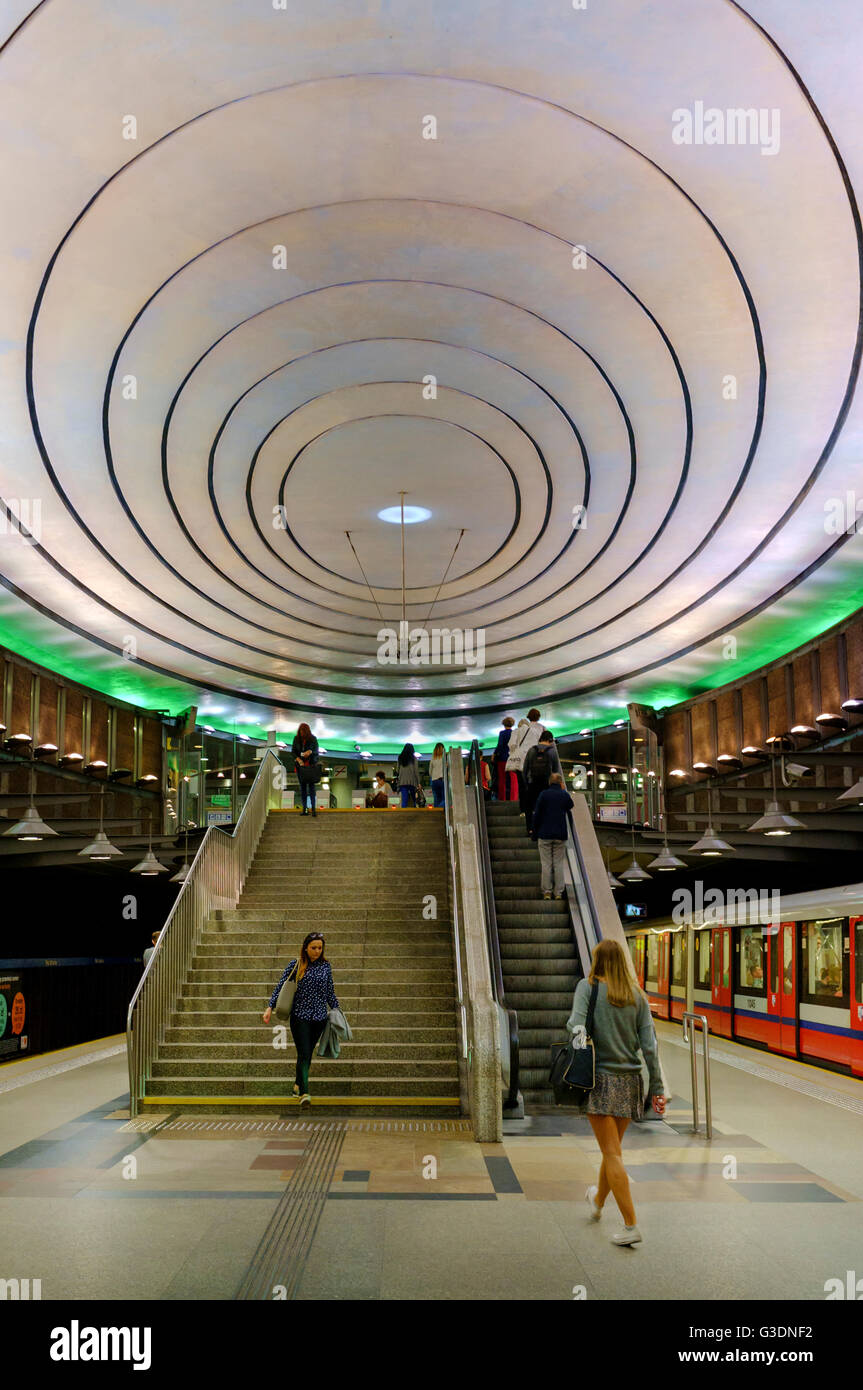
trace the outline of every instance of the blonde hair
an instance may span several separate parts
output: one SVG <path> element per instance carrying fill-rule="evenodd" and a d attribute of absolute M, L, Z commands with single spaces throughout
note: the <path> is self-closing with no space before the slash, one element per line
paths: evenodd
<path fill-rule="evenodd" d="M 625 952 L 618 942 L 611 939 L 606 939 L 599 942 L 594 949 L 589 979 L 591 985 L 600 979 L 606 982 L 608 1002 L 617 1007 L 637 1004 L 636 991 Z"/>
<path fill-rule="evenodd" d="M 445 756 L 445 748 L 443 742 L 438 742 L 434 747 L 432 757 L 436 758 Z"/>

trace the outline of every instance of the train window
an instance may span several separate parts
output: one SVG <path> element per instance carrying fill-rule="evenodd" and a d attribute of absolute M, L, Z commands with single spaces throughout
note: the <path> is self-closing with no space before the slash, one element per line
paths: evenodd
<path fill-rule="evenodd" d="M 750 994 L 765 994 L 764 968 L 765 940 L 760 926 L 752 928 L 741 928 L 739 961 L 738 965 L 740 990 Z"/>
<path fill-rule="evenodd" d="M 805 924 L 802 934 L 801 998 L 804 1002 L 849 1009 L 849 957 L 846 949 L 848 925 L 845 919 L 832 919 Z"/>
<path fill-rule="evenodd" d="M 722 986 L 727 989 L 729 985 L 730 957 L 730 940 L 731 934 L 729 930 L 725 930 L 722 934 L 723 940 L 723 965 Z"/>
<path fill-rule="evenodd" d="M 695 932 L 695 987 L 710 988 L 710 945 L 711 931 L 708 929 Z"/>
<path fill-rule="evenodd" d="M 685 987 L 686 981 L 687 942 L 686 931 L 682 930 L 672 935 L 673 984 Z"/>
<path fill-rule="evenodd" d="M 647 939 L 646 960 L 646 978 L 651 980 L 658 981 L 658 958 L 659 938 L 651 932 Z"/>
<path fill-rule="evenodd" d="M 779 962 L 780 944 L 778 930 L 770 932 L 769 953 L 769 966 L 770 988 L 771 993 L 776 994 L 779 988 Z"/>
<path fill-rule="evenodd" d="M 863 1004 L 863 919 L 857 921 L 855 929 L 855 999 L 857 1004 Z"/>
<path fill-rule="evenodd" d="M 794 988 L 794 974 L 793 941 L 794 927 L 784 929 L 783 936 L 783 991 L 787 994 L 792 993 Z"/>

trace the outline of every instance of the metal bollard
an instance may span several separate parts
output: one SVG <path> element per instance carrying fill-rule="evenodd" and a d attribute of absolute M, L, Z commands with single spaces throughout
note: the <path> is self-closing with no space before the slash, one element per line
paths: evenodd
<path fill-rule="evenodd" d="M 700 1022 L 703 1035 L 703 1045 L 706 1135 L 708 1139 L 712 1138 L 712 1113 L 709 1064 L 708 1021 L 705 1015 L 686 1011 L 683 1015 L 683 1040 L 690 1044 L 691 1075 L 693 1107 L 693 1133 L 698 1134 L 699 1114 L 696 1045 L 697 1026 Z"/>

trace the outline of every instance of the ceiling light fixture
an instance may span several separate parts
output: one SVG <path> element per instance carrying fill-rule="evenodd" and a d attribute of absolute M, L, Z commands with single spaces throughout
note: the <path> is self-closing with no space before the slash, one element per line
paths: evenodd
<path fill-rule="evenodd" d="M 78 856 L 94 862 L 99 861 L 106 861 L 116 857 L 123 857 L 123 852 L 112 844 L 104 830 L 104 801 L 105 789 L 104 783 L 100 789 L 100 805 L 99 828 L 93 841 L 78 852 Z"/>

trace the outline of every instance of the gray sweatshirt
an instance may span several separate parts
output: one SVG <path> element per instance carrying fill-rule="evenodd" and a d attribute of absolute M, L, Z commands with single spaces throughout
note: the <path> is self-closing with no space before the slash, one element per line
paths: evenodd
<path fill-rule="evenodd" d="M 638 990 L 636 1004 L 617 1007 L 608 1003 L 606 983 L 599 980 L 592 1036 L 595 1050 L 597 1070 L 612 1072 L 636 1072 L 640 1070 L 639 1050 L 648 1066 L 649 1078 L 648 1098 L 664 1094 L 653 1023 L 646 997 Z M 573 1033 L 577 1027 L 585 1026 L 592 986 L 587 979 L 582 979 L 576 987 L 571 1015 L 567 1023 L 568 1032 Z"/>

